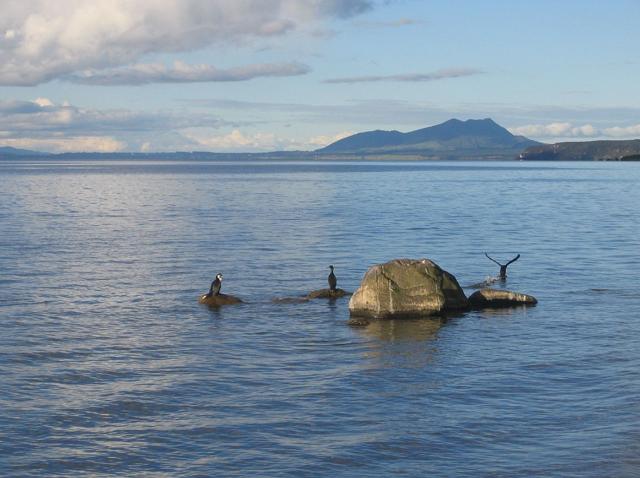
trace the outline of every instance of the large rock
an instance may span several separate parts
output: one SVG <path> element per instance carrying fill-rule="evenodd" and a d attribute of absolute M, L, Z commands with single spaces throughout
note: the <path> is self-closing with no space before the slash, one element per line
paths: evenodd
<path fill-rule="evenodd" d="M 387 318 L 417 317 L 441 314 L 448 311 L 464 309 L 468 306 L 467 300 L 460 286 L 454 276 L 440 268 L 437 264 L 427 259 L 397 259 L 386 263 L 373 266 L 365 274 L 359 287 L 354 293 L 349 302 L 350 315 L 358 317 Z"/>
<path fill-rule="evenodd" d="M 486 288 L 475 292 L 469 297 L 469 305 L 473 308 L 492 308 L 513 307 L 527 305 L 534 305 L 537 303 L 537 299 L 532 296 L 506 290 L 499 290 Z"/>

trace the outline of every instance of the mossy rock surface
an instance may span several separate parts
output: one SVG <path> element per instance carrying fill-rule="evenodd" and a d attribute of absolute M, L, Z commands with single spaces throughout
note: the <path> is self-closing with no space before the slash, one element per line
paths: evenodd
<path fill-rule="evenodd" d="M 230 295 L 222 294 L 206 297 L 208 296 L 204 295 L 199 298 L 199 303 L 212 307 L 217 307 L 225 305 L 229 305 L 242 303 L 242 300 L 240 298 Z"/>
<path fill-rule="evenodd" d="M 308 299 L 316 299 L 321 298 L 330 299 L 334 299 L 351 295 L 351 293 L 339 288 L 335 290 L 327 289 L 322 289 L 313 291 L 309 293 L 306 297 Z"/>
<path fill-rule="evenodd" d="M 468 298 L 470 307 L 475 309 L 490 308 L 502 308 L 534 305 L 538 302 L 536 298 L 532 296 L 512 291 L 486 288 L 475 292 Z"/>
<path fill-rule="evenodd" d="M 365 274 L 358 289 L 354 293 L 349 302 L 350 316 L 373 318 L 411 318 L 438 315 L 446 312 L 465 309 L 469 306 L 466 297 L 455 277 L 428 259 L 397 259 L 386 263 L 372 266 Z"/>

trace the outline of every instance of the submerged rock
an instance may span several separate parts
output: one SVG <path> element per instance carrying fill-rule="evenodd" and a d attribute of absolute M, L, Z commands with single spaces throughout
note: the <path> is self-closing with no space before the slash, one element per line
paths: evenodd
<path fill-rule="evenodd" d="M 237 297 L 230 295 L 222 294 L 206 297 L 208 296 L 204 295 L 199 298 L 199 303 L 202 304 L 213 307 L 218 307 L 224 305 L 228 305 L 242 303 L 242 300 Z"/>
<path fill-rule="evenodd" d="M 313 291 L 309 293 L 306 297 L 308 299 L 314 299 L 321 298 L 334 299 L 350 295 L 350 293 L 342 289 L 338 288 L 336 290 L 326 289 L 322 289 Z"/>
<path fill-rule="evenodd" d="M 466 297 L 455 277 L 428 259 L 397 259 L 386 263 L 373 266 L 366 272 L 359 287 L 350 299 L 349 308 L 351 316 L 377 318 L 392 318 L 417 317 L 441 314 L 448 311 L 464 309 L 468 306 Z"/>
<path fill-rule="evenodd" d="M 465 288 L 477 289 L 481 289 L 486 288 L 492 285 L 500 280 L 498 277 L 487 277 L 486 279 L 481 282 L 475 283 L 464 287 L 467 287 Z"/>
<path fill-rule="evenodd" d="M 271 302 L 277 304 L 290 304 L 303 303 L 308 302 L 309 299 L 306 297 L 275 297 L 277 298 L 273 298 Z"/>
<path fill-rule="evenodd" d="M 347 323 L 349 326 L 358 327 L 364 327 L 369 326 L 370 322 L 369 320 L 362 317 L 351 317 Z"/>
<path fill-rule="evenodd" d="M 334 291 L 326 289 L 315 290 L 304 296 L 290 297 L 277 297 L 271 300 L 273 303 L 282 304 L 304 303 L 314 299 L 335 299 L 351 295 L 351 293 L 338 288 Z"/>
<path fill-rule="evenodd" d="M 506 290 L 499 290 L 486 288 L 475 292 L 468 298 L 470 307 L 475 308 L 494 308 L 511 307 L 527 305 L 534 305 L 537 303 L 537 299 L 532 296 Z"/>

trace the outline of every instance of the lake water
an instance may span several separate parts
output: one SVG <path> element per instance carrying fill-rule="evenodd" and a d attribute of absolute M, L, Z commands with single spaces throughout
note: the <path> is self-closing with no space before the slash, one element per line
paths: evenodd
<path fill-rule="evenodd" d="M 468 477 L 640 477 L 640 163 L 401 163 L 0 161 L 0 475 L 15 477 L 194 477 L 201 476 L 332 477 L 445 476 Z M 348 299 L 277 305 L 272 298 L 298 296 L 325 286 L 329 263 L 335 265 L 340 287 L 354 291 L 368 266 L 398 257 L 431 258 L 466 286 L 499 272 L 484 256 L 483 251 L 502 261 L 520 253 L 522 258 L 510 266 L 506 288 L 535 295 L 540 303 L 532 308 L 468 313 L 445 319 L 374 322 L 365 328 L 348 327 Z M 225 274 L 222 291 L 243 297 L 245 304 L 212 310 L 196 303 L 217 272 Z"/>

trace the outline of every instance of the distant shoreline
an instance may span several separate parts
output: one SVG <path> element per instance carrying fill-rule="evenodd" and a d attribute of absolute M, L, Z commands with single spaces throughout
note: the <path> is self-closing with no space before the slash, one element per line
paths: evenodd
<path fill-rule="evenodd" d="M 502 157 L 430 157 L 414 155 L 410 156 L 392 155 L 320 155 L 312 153 L 299 153 L 282 155 L 269 153 L 62 153 L 58 154 L 22 155 L 0 155 L 1 162 L 50 161 L 85 161 L 89 160 L 104 161 L 215 161 L 223 162 L 232 161 L 254 162 L 277 161 L 340 162 L 475 162 L 595 162 L 640 162 L 640 155 L 635 155 L 618 158 L 591 158 L 565 159 Z"/>

